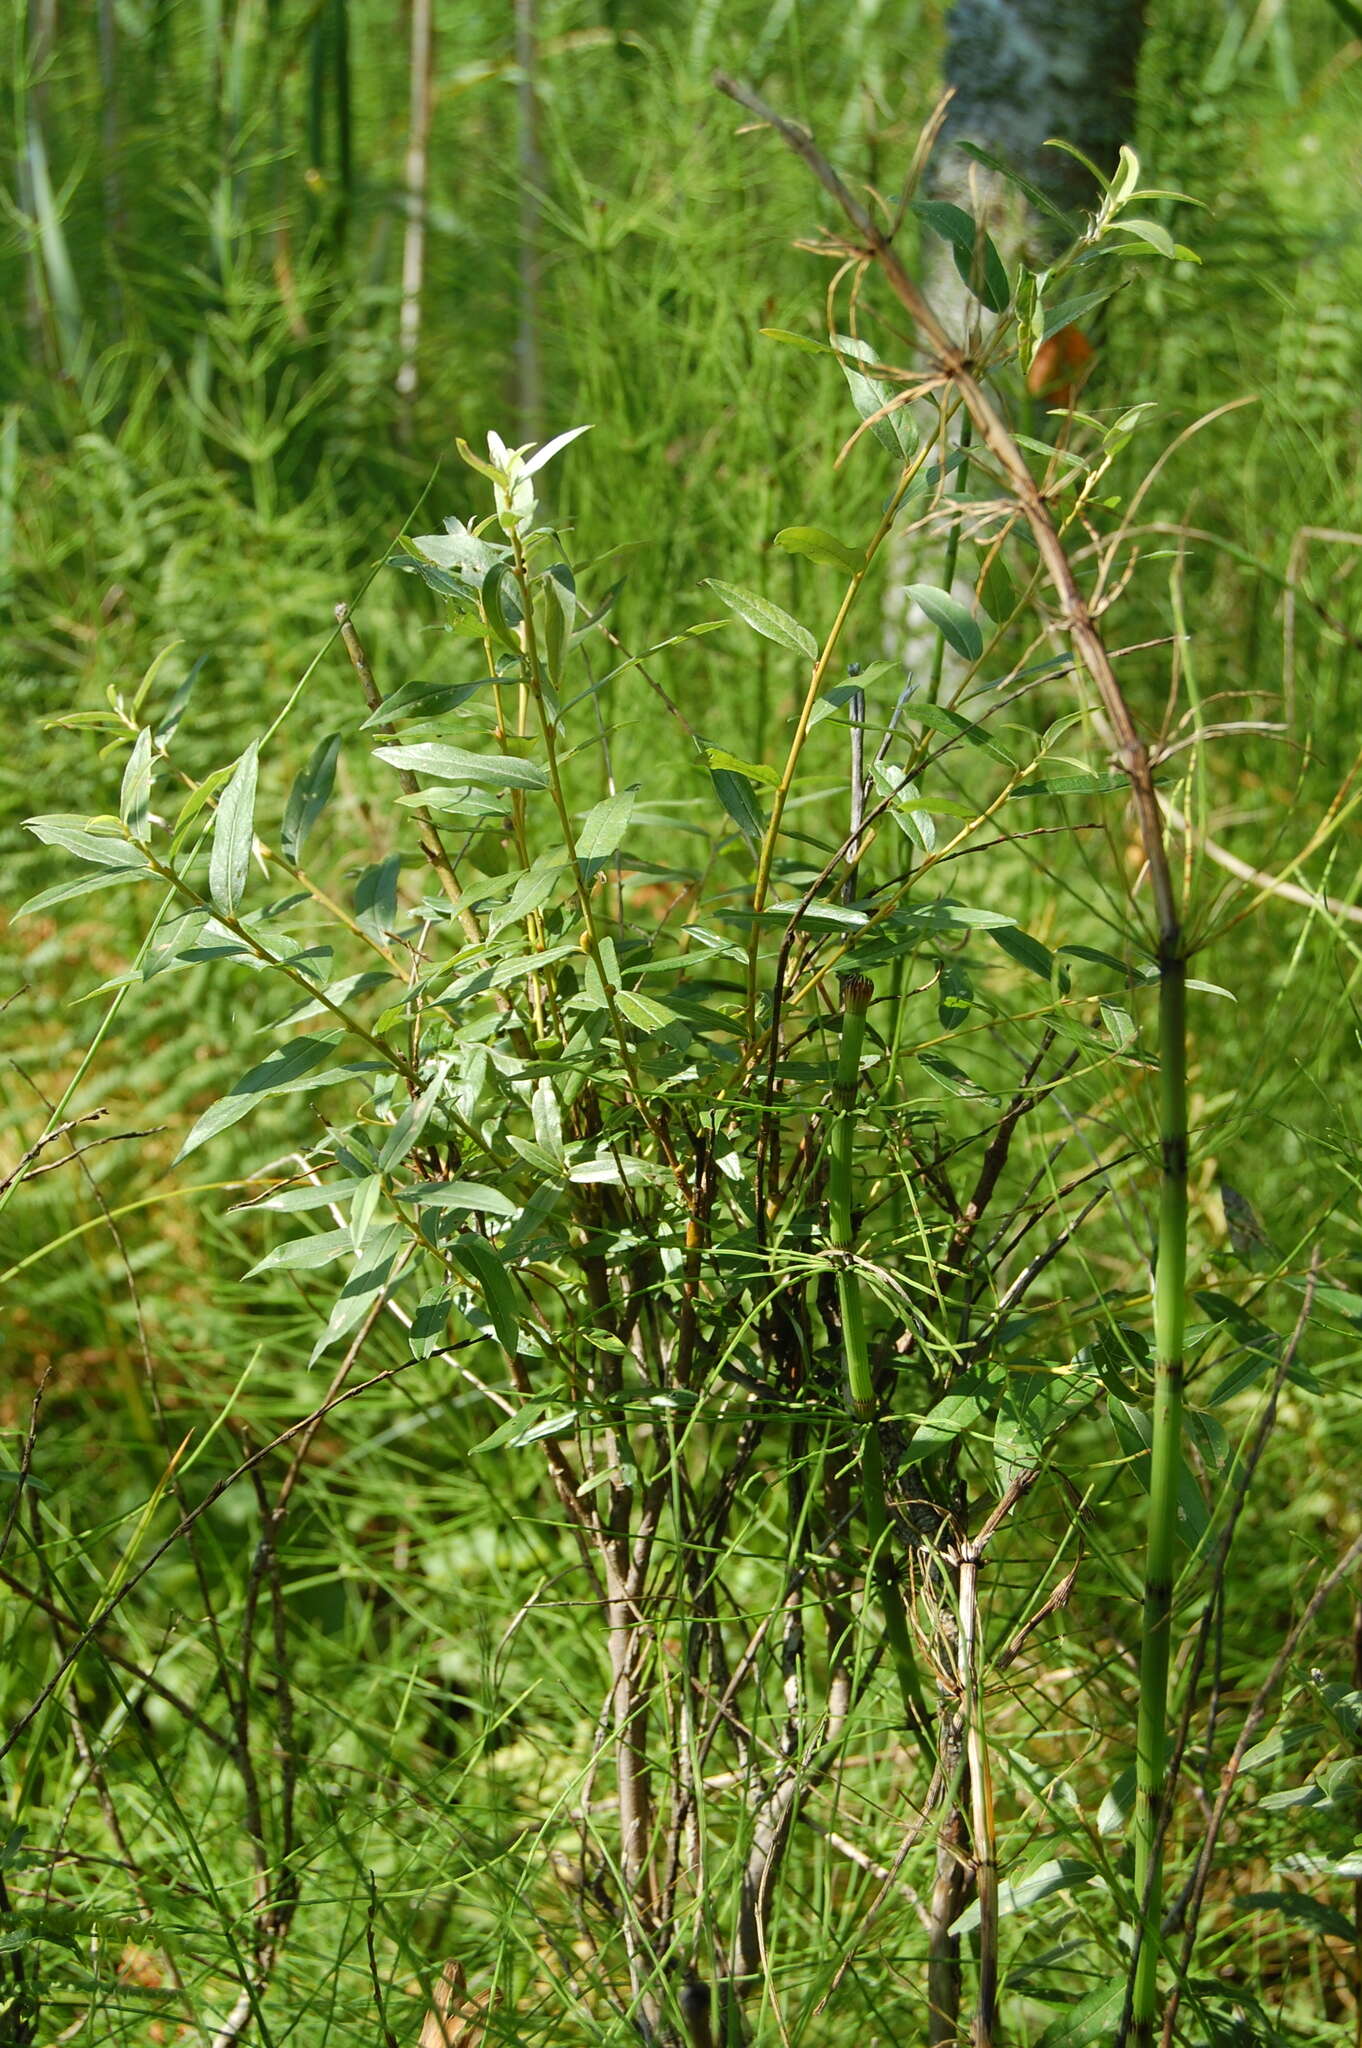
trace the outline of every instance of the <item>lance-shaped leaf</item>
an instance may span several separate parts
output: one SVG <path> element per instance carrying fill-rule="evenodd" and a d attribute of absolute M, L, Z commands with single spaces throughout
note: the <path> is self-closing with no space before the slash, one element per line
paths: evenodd
<path fill-rule="evenodd" d="M 124 838 L 92 830 L 88 821 L 78 815 L 53 814 L 25 820 L 26 828 L 43 843 L 59 846 L 88 864 L 108 869 L 148 871 L 145 857 Z"/>
<path fill-rule="evenodd" d="M 286 860 L 295 865 L 301 860 L 304 841 L 329 801 L 333 789 L 336 764 L 341 744 L 341 734 L 332 732 L 320 741 L 293 785 L 286 804 L 281 835 L 281 849 Z"/>
<path fill-rule="evenodd" d="M 492 754 L 480 754 L 451 745 L 435 743 L 415 743 L 375 749 L 376 758 L 398 769 L 447 781 L 482 788 L 540 790 L 548 787 L 545 769 L 533 761 Z"/>
<path fill-rule="evenodd" d="M 856 409 L 861 419 L 870 422 L 870 431 L 878 442 L 891 454 L 905 461 L 913 456 L 919 444 L 919 436 L 911 415 L 902 404 L 886 412 L 897 394 L 892 386 L 853 365 L 878 362 L 877 353 L 871 344 L 861 337 L 837 334 L 833 340 Z"/>
<path fill-rule="evenodd" d="M 816 660 L 819 649 L 813 635 L 802 625 L 779 607 L 759 595 L 711 578 L 705 578 L 704 582 L 727 608 L 765 638 L 803 655 L 811 661 Z"/>
<path fill-rule="evenodd" d="M 209 893 L 214 906 L 225 916 L 234 916 L 245 888 L 252 842 L 258 767 L 258 742 L 253 740 L 241 757 L 218 803 L 209 862 Z"/>
<path fill-rule="evenodd" d="M 792 526 L 781 530 L 775 535 L 776 543 L 787 551 L 820 564 L 838 568 L 849 574 L 856 574 L 865 567 L 865 559 L 827 530 L 809 526 Z"/>
<path fill-rule="evenodd" d="M 941 633 L 951 648 L 964 659 L 973 662 L 979 659 L 983 651 L 983 637 L 981 629 L 964 605 L 950 593 L 935 586 L 924 584 L 913 584 L 907 587 L 906 593 Z"/>
<path fill-rule="evenodd" d="M 510 1278 L 497 1251 L 482 1238 L 469 1233 L 457 1236 L 450 1248 L 457 1262 L 480 1289 L 498 1340 L 510 1356 L 516 1356 L 519 1340 L 516 1299 Z"/>
<path fill-rule="evenodd" d="M 129 832 L 135 839 L 145 839 L 147 835 L 152 777 L 152 735 L 149 728 L 142 728 L 138 733 L 124 772 L 120 796 L 120 818 Z"/>
<path fill-rule="evenodd" d="M 260 1101 L 272 1096 L 321 1087 L 356 1070 L 349 1066 L 319 1074 L 322 1062 L 336 1050 L 340 1035 L 321 1034 L 301 1036 L 276 1049 L 263 1061 L 243 1074 L 226 1094 L 199 1117 L 186 1138 L 177 1158 L 183 1159 L 209 1139 L 243 1119 Z"/>

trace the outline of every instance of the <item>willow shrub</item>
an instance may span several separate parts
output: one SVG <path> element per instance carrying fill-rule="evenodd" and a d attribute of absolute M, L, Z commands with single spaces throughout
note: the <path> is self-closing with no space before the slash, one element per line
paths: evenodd
<path fill-rule="evenodd" d="M 31 829 L 85 868 L 40 901 L 137 888 L 160 904 L 116 1001 L 154 1000 L 161 977 L 204 961 L 242 984 L 270 1046 L 188 1130 L 183 1157 L 280 1098 L 304 1097 L 296 1150 L 260 1161 L 243 1223 L 262 1234 L 256 1275 L 298 1275 L 316 1307 L 317 1422 L 403 1334 L 398 1370 L 486 1404 L 480 1454 L 538 1468 L 555 1537 L 544 1582 L 570 1589 L 600 1685 L 579 1707 L 579 1742 L 517 1852 L 568 1871 L 557 1966 L 527 1945 L 497 1967 L 496 2002 L 466 2023 L 519 2039 L 615 2038 L 613 2012 L 650 2040 L 704 2044 L 803 2026 L 829 2000 L 837 2039 L 871 2010 L 901 2039 L 953 2040 L 966 1999 L 981 2043 L 1006 2011 L 1015 2037 L 1076 2044 L 1151 2025 L 1152 1984 L 1131 1978 L 1132 1926 L 1159 1948 L 1157 1810 L 1129 1859 L 1134 1677 L 1097 1680 L 1079 1717 L 1050 1701 L 1051 1645 L 1084 1562 L 1084 1503 L 1114 1499 L 1125 1522 L 1147 1477 L 1153 1356 L 1149 1273 L 1112 1209 L 1159 1176 L 1159 970 L 1110 723 L 1071 655 L 1006 463 L 953 429 L 961 398 L 949 377 L 890 367 L 909 345 L 888 326 L 803 340 L 850 393 L 849 431 L 883 470 L 883 513 L 872 533 L 838 534 L 835 509 L 795 507 L 778 543 L 830 572 L 823 618 L 805 622 L 718 576 L 709 626 L 773 642 L 795 694 L 783 760 L 736 759 L 691 728 L 662 683 L 672 642 L 630 651 L 612 631 L 609 572 L 579 565 L 538 499 L 546 466 L 583 428 L 536 448 L 461 449 L 469 493 L 441 530 L 403 541 L 392 565 L 418 580 L 444 631 L 427 679 L 375 678 L 348 609 L 338 623 L 355 675 L 355 709 L 284 797 L 270 785 L 268 741 L 305 686 L 233 766 L 194 784 L 176 766 L 184 692 L 161 704 L 155 677 L 101 721 L 126 754 L 118 816 L 35 818 Z M 922 206 L 991 317 L 973 369 L 1003 414 L 1027 408 L 1021 381 L 1038 348 L 1118 282 L 1124 261 L 1181 257 L 1136 205 L 1138 167 L 1132 159 L 1056 270 L 1009 280 L 990 242 L 955 208 Z M 276 1597 L 263 1748 L 238 1789 L 256 1885 L 222 1995 L 230 2028 L 268 2013 L 306 1896 L 307 1739 L 290 1709 L 288 1607 Z M 1109 608 L 1129 563 L 1112 466 L 1143 418 L 1069 411 L 1010 441 L 1058 538 Z M 1200 1485 L 1177 1466 L 1176 1413 L 1163 1466 L 1162 1564 L 1203 1589 L 1234 1463 L 1215 1415 L 1197 1416 Z M 889 536 L 908 532 L 950 566 L 909 593 L 943 647 L 921 678 L 876 658 Z M 288 1558 L 287 1497 L 315 1482 L 294 1434 L 264 1492 L 246 1630 Z M 656 784 L 615 785 L 609 727 L 622 708 L 652 720 Z M 341 757 L 375 799 L 351 845 L 329 836 Z M 1231 1302 L 1200 1328 L 1203 1365 L 1236 1349 Z M 1146 1670 L 1143 1716 L 1161 1768 L 1164 1698 Z M 1097 1634 L 1139 1636 L 1135 1576 L 1123 1621 L 1101 1608 Z M 1237 1397 L 1256 1376 L 1211 1371 Z"/>

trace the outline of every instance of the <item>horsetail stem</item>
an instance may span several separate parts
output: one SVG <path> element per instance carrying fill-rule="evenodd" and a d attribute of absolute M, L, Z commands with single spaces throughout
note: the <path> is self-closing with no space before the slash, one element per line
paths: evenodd
<path fill-rule="evenodd" d="M 876 1591 L 899 1686 L 905 1723 L 931 1759 L 930 1721 L 920 1687 L 903 1601 L 889 1546 L 890 1520 L 886 1498 L 882 1450 L 859 1274 L 854 1262 L 853 1159 L 860 1062 L 873 984 L 867 976 L 852 973 L 842 980 L 843 1025 L 832 1093 L 833 1122 L 830 1136 L 828 1185 L 829 1241 L 835 1258 L 847 1399 L 860 1433 L 860 1469 L 863 1501 Z"/>
<path fill-rule="evenodd" d="M 1181 1443 L 1186 1264 L 1188 1151 L 1186 1065 L 1186 966 L 1176 926 L 1166 931 L 1161 944 L 1159 1017 L 1161 1190 L 1154 1305 L 1156 1350 L 1150 1487 L 1137 1738 L 1137 1804 L 1134 1836 L 1139 1945 L 1132 1986 L 1131 2019 L 1136 2043 L 1152 2042 L 1157 2010 L 1157 1977 L 1162 1895 L 1162 1826 L 1172 1614 L 1172 1588 Z"/>

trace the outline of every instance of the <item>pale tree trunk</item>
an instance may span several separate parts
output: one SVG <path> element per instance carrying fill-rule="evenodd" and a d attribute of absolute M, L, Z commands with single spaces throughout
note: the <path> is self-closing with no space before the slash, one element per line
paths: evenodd
<path fill-rule="evenodd" d="M 968 138 L 1011 164 L 1061 209 L 1079 209 L 1092 200 L 1092 181 L 1074 159 L 1044 146 L 1051 136 L 1071 142 L 1104 170 L 1114 169 L 1120 144 L 1129 136 L 1136 71 L 1145 25 L 1145 0 L 957 0 L 948 19 L 944 76 L 955 95 L 943 135 L 943 145 Z"/>
<path fill-rule="evenodd" d="M 1145 24 L 1145 0 L 957 0 L 948 19 L 944 72 L 953 97 L 928 175 L 933 195 L 985 214 L 1008 266 L 1021 253 L 1044 257 L 1047 225 L 1031 217 L 1013 188 L 969 158 L 957 145 L 971 142 L 1009 165 L 1065 213 L 1079 213 L 1095 204 L 1095 184 L 1081 164 L 1063 151 L 1045 146 L 1051 137 L 1072 143 L 1105 172 L 1115 169 L 1120 145 L 1132 132 L 1135 79 Z"/>
<path fill-rule="evenodd" d="M 1080 215 L 1097 203 L 1095 182 L 1079 162 L 1062 150 L 1045 147 L 1051 137 L 1071 142 L 1106 173 L 1115 168 L 1121 143 L 1133 132 L 1135 79 L 1145 27 L 1146 0 L 956 0 L 947 19 L 943 78 L 953 95 L 925 178 L 929 197 L 961 206 L 988 229 L 1011 276 L 1020 258 L 1043 262 L 1063 237 L 1052 221 L 1035 213 L 1015 186 L 968 155 L 960 144 L 973 144 L 1016 171 L 1065 214 Z M 905 612 L 900 593 L 905 582 L 940 582 L 947 545 L 937 542 L 901 551 L 886 608 L 886 654 L 902 653 L 912 674 L 940 683 L 936 638 Z M 993 323 L 991 317 L 965 287 L 946 242 L 930 232 L 923 237 L 921 273 L 926 295 L 949 332 L 963 344 Z"/>
<path fill-rule="evenodd" d="M 434 0 L 412 0 L 410 43 L 410 107 L 405 171 L 406 219 L 403 245 L 401 300 L 399 319 L 399 367 L 395 386 L 403 405 L 403 417 L 408 429 L 419 378 L 418 358 L 425 270 L 429 141 L 433 98 Z"/>
<path fill-rule="evenodd" d="M 518 115 L 517 160 L 519 195 L 518 277 L 519 299 L 516 351 L 516 397 L 517 435 L 522 444 L 542 439 L 542 386 L 539 315 L 541 204 L 543 169 L 539 138 L 536 0 L 516 0 L 515 16 L 518 81 L 517 95 Z"/>

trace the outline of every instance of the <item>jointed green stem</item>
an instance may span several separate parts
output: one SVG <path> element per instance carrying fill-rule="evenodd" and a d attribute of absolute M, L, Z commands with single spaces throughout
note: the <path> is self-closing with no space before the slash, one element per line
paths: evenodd
<path fill-rule="evenodd" d="M 1161 949 L 1159 1024 L 1162 1181 L 1155 1286 L 1156 1377 L 1152 1426 L 1151 1472 L 1137 1742 L 1137 1808 L 1135 1828 L 1135 1890 L 1140 1912 L 1139 1951 L 1132 1990 L 1131 2019 L 1136 2043 L 1151 2042 L 1156 2018 L 1162 1887 L 1161 1822 L 1164 1799 L 1173 1578 L 1181 1442 L 1186 1266 L 1187 1185 L 1186 984 L 1180 933 L 1175 929 L 1165 935 Z"/>
<path fill-rule="evenodd" d="M 889 1545 L 889 1522 L 879 1427 L 859 1275 L 853 1260 L 853 1155 L 859 1070 L 872 984 L 865 976 L 849 976 L 843 984 L 843 1028 L 834 1083 L 828 1183 L 829 1239 L 837 1264 L 837 1281 L 848 1402 L 859 1429 L 862 1492 L 874 1581 L 900 1689 L 905 1723 L 931 1759 L 930 1720 L 922 1695 L 901 1594 Z"/>

